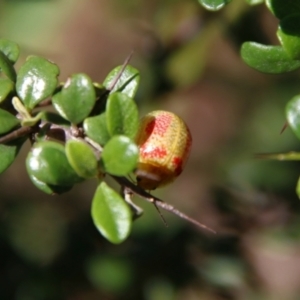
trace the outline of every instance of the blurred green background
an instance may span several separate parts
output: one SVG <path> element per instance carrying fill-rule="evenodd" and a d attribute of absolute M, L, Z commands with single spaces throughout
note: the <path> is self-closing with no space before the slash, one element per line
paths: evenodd
<path fill-rule="evenodd" d="M 86 72 L 95 82 L 102 82 L 108 72 L 123 61 L 134 50 L 131 64 L 141 71 L 141 85 L 137 99 L 141 114 L 157 109 L 171 110 L 181 116 L 189 126 L 193 137 L 192 153 L 185 170 L 174 184 L 159 190 L 155 194 L 200 221 L 217 230 L 216 235 L 201 231 L 183 220 L 165 213 L 169 228 L 164 227 L 153 207 L 139 199 L 135 202 L 144 208 L 144 215 L 134 223 L 133 233 L 126 242 L 118 246 L 113 245 L 102 238 L 93 225 L 90 215 L 90 206 L 96 183 L 92 181 L 77 186 L 70 192 L 62 196 L 50 197 L 37 190 L 31 183 L 26 173 L 24 161 L 30 145 L 25 146 L 17 160 L 0 178 L 0 299 L 31 300 L 97 300 L 172 300 L 217 300 L 226 299 L 249 300 L 300 300 L 300 205 L 295 193 L 295 187 L 300 171 L 300 163 L 254 160 L 254 153 L 300 151 L 299 142 L 289 129 L 279 134 L 285 122 L 284 108 L 288 100 L 299 91 L 299 71 L 288 74 L 275 76 L 262 74 L 247 67 L 238 55 L 242 41 L 251 40 L 268 44 L 278 44 L 275 33 L 278 22 L 263 5 L 251 7 L 244 1 L 235 0 L 222 11 L 215 13 L 206 11 L 194 0 L 130 0 L 126 1 L 118 0 L 0 0 L 0 36 L 19 43 L 22 55 L 17 67 L 31 54 L 40 55 L 54 61 L 61 69 L 60 81 L 64 81 L 71 73 Z"/>

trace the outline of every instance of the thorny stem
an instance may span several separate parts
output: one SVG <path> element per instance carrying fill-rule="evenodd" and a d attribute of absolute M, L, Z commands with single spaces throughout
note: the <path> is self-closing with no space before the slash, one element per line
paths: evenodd
<path fill-rule="evenodd" d="M 108 88 L 109 91 L 113 90 L 115 86 L 119 80 L 123 73 L 127 65 L 128 65 L 131 58 L 133 54 L 133 50 L 126 59 L 123 64 L 121 69 L 117 75 L 115 77 L 113 81 L 109 87 Z"/>
<path fill-rule="evenodd" d="M 186 220 L 192 223 L 198 227 L 205 229 L 213 233 L 216 233 L 216 231 L 205 225 L 188 216 L 177 209 L 173 206 L 154 196 L 150 194 L 138 186 L 135 185 L 126 178 L 124 177 L 120 177 L 112 175 L 110 176 L 122 186 L 126 186 L 129 189 L 134 193 L 138 195 L 147 201 L 154 204 L 154 205 L 172 213 L 180 217 L 181 218 Z"/>
<path fill-rule="evenodd" d="M 167 227 L 167 224 L 164 218 L 159 209 L 161 208 L 178 216 L 183 219 L 184 219 L 200 228 L 207 230 L 213 233 L 216 233 L 216 231 L 183 213 L 171 205 L 145 191 L 145 190 L 134 184 L 125 177 L 110 175 L 112 178 L 120 184 L 123 190 L 125 200 L 135 209 L 138 207 L 131 201 L 131 194 L 133 193 L 138 195 L 147 201 L 153 204 L 157 210 L 163 222 Z M 46 122 L 42 122 L 38 125 L 30 126 L 24 126 L 13 131 L 9 133 L 4 136 L 0 137 L 0 144 L 7 143 L 13 140 L 18 138 L 38 131 Z M 48 131 L 58 129 L 63 131 L 65 135 L 65 139 L 67 140 L 74 136 L 78 138 L 79 132 L 74 132 L 73 128 L 68 129 L 64 127 L 52 123 Z M 132 56 L 133 52 L 131 53 L 124 62 L 121 69 L 107 90 L 112 91 L 122 75 Z M 99 157 L 102 151 L 102 148 L 97 147 L 95 143 L 90 139 L 86 137 L 83 140 L 92 146 L 96 153 L 98 153 Z M 51 104 L 51 99 L 48 99 L 41 103 L 40 102 L 40 107 L 45 106 Z M 139 216 L 143 211 L 136 210 Z"/>

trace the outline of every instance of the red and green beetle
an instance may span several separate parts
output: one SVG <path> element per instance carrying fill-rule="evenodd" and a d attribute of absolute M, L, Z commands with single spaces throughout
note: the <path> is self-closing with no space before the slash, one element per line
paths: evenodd
<path fill-rule="evenodd" d="M 149 113 L 141 119 L 140 127 L 136 138 L 136 142 L 139 147 L 139 160 L 136 174 L 137 184 L 142 188 L 146 190 L 152 190 L 170 183 L 176 179 L 181 173 L 189 156 L 192 142 L 192 138 L 189 129 L 183 120 L 179 117 L 171 112 L 158 110 Z"/>

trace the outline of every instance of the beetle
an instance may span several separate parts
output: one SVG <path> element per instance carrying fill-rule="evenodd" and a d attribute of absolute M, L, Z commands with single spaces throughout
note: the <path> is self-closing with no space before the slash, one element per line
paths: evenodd
<path fill-rule="evenodd" d="M 139 157 L 136 175 L 137 185 L 146 190 L 152 190 L 166 185 L 174 181 L 182 172 L 190 153 L 192 142 L 191 134 L 185 122 L 178 116 L 171 112 L 159 110 L 148 113 L 141 119 L 140 126 L 136 138 L 136 143 L 139 148 Z"/>

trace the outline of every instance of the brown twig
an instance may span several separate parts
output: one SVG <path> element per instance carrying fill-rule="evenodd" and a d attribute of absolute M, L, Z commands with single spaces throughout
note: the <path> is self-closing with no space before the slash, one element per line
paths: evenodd
<path fill-rule="evenodd" d="M 147 201 L 154 204 L 154 205 L 172 213 L 192 223 L 198 227 L 205 229 L 213 233 L 216 233 L 216 231 L 201 223 L 183 213 L 177 209 L 173 206 L 154 196 L 150 194 L 138 186 L 135 185 L 126 178 L 124 177 L 120 177 L 111 175 L 112 178 L 118 182 L 121 186 L 125 186 L 129 189 L 134 193 L 138 195 Z"/>
<path fill-rule="evenodd" d="M 36 129 L 33 127 L 27 126 L 23 126 L 25 127 L 21 127 L 1 137 L 0 138 L 0 144 L 2 144 L 7 143 L 11 141 L 29 134 L 34 132 Z"/>

